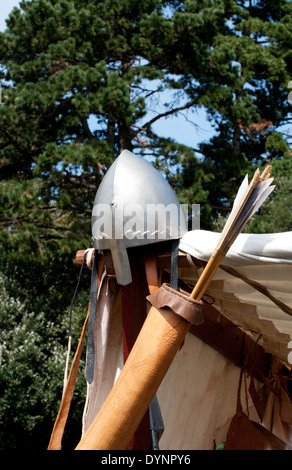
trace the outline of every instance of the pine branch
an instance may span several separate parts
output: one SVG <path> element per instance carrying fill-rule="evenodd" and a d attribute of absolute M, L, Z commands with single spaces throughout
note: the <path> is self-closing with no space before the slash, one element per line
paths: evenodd
<path fill-rule="evenodd" d="M 192 101 L 180 107 L 175 108 L 164 113 L 158 115 L 153 118 L 146 123 L 141 127 L 140 126 L 136 132 L 137 133 L 149 126 L 151 125 L 158 120 L 164 117 L 166 117 L 175 114 L 180 111 L 187 109 L 188 109 L 194 105 L 194 102 Z"/>
<path fill-rule="evenodd" d="M 27 153 L 19 144 L 15 139 L 10 133 L 7 129 L 3 129 L 3 132 L 6 136 L 11 144 L 23 155 L 27 155 Z"/>

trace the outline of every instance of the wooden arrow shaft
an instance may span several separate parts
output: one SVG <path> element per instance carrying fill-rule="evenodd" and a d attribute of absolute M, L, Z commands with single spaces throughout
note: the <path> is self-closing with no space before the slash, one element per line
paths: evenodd
<path fill-rule="evenodd" d="M 233 216 L 224 228 L 218 243 L 193 290 L 189 296 L 197 300 L 201 300 L 213 277 L 223 260 L 228 250 L 235 240 L 239 233 L 234 228 L 236 223 L 239 218 L 253 191 L 256 186 L 269 177 L 270 166 L 267 166 L 261 175 L 259 170 L 256 171 L 251 181 L 243 195 Z"/>

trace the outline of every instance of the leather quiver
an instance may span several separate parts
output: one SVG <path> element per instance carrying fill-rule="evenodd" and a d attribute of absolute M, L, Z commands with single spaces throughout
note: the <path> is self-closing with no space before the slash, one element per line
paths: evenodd
<path fill-rule="evenodd" d="M 190 297 L 190 294 L 180 288 L 178 290 L 172 289 L 168 283 L 164 283 L 158 289 L 154 291 L 151 295 L 147 296 L 147 300 L 157 309 L 171 309 L 175 313 L 183 318 L 192 324 L 197 325 L 203 323 L 203 317 L 202 308 L 203 302 L 194 299 Z"/>

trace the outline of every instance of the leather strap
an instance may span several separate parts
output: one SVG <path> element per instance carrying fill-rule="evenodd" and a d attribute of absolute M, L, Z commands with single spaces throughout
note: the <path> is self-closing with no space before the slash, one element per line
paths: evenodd
<path fill-rule="evenodd" d="M 172 244 L 171 253 L 171 268 L 170 287 L 173 289 L 178 290 L 178 254 L 179 240 L 173 240 Z"/>
<path fill-rule="evenodd" d="M 232 419 L 227 433 L 225 447 L 224 445 L 224 450 L 291 450 L 291 447 L 259 423 L 248 418 L 247 414 L 244 413 L 241 405 L 240 394 L 242 379 L 244 371 L 244 365 L 240 372 L 239 384 L 237 394 L 237 404 L 236 413 Z"/>
<path fill-rule="evenodd" d="M 150 294 L 151 294 L 156 290 L 159 288 L 159 282 L 158 277 L 156 260 L 155 256 L 151 255 L 148 255 L 145 259 L 145 268 L 146 276 L 148 287 Z"/>
<path fill-rule="evenodd" d="M 97 295 L 98 285 L 98 279 L 97 256 L 97 250 L 95 250 L 92 268 L 91 284 L 90 297 L 90 308 L 88 322 L 87 350 L 86 359 L 86 379 L 89 384 L 93 382 L 94 357 L 94 327 L 96 312 Z"/>
<path fill-rule="evenodd" d="M 159 283 L 157 269 L 156 259 L 154 255 L 148 254 L 145 259 L 145 266 L 146 276 L 148 287 L 150 294 L 154 293 L 159 287 Z M 178 290 L 178 254 L 179 240 L 175 240 L 172 242 L 171 255 L 171 266 L 170 285 L 174 290 Z"/>

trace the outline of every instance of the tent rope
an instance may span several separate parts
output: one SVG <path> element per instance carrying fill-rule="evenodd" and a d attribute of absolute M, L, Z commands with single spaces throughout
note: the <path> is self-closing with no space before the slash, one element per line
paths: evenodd
<path fill-rule="evenodd" d="M 266 287 L 265 287 L 260 283 L 258 281 L 252 280 L 243 275 L 233 268 L 228 266 L 220 265 L 220 269 L 221 269 L 231 275 L 240 279 L 267 297 L 279 308 L 285 313 L 292 316 L 292 308 L 271 294 Z M 198 260 L 198 264 L 190 254 L 186 254 L 186 258 L 191 266 L 197 268 L 201 265 L 202 262 Z"/>

